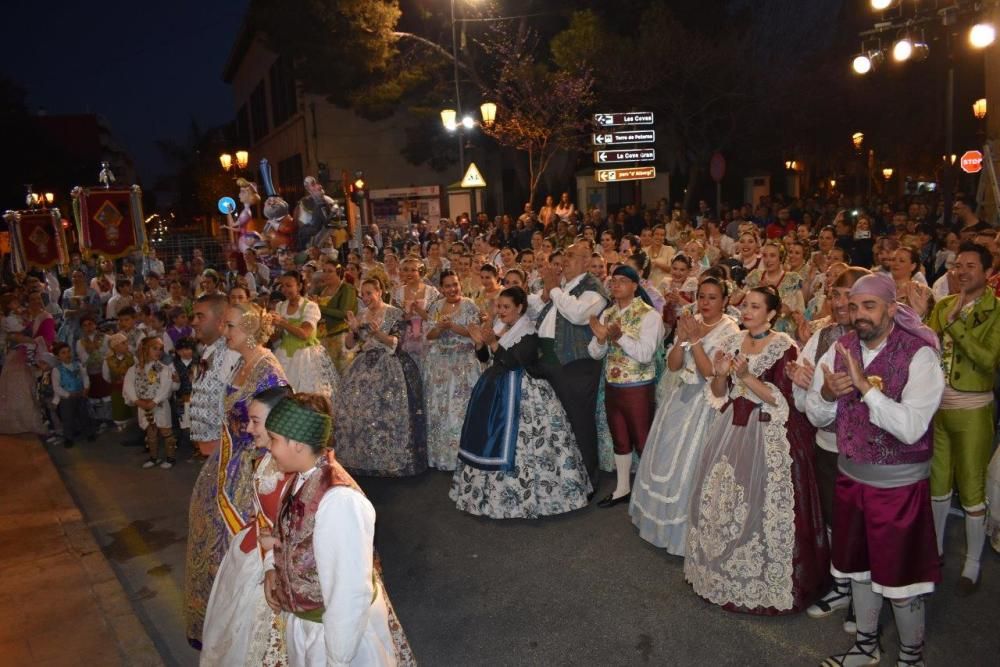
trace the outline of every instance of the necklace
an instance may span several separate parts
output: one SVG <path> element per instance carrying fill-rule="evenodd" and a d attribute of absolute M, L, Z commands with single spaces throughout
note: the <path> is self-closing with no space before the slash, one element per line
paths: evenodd
<path fill-rule="evenodd" d="M 761 340 L 767 337 L 771 333 L 770 329 L 769 329 L 759 334 L 754 334 L 748 331 L 750 338 L 754 340 Z"/>

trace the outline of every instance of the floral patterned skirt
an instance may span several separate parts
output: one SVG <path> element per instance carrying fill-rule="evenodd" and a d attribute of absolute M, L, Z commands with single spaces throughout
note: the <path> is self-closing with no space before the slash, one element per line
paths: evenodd
<path fill-rule="evenodd" d="M 334 407 L 336 459 L 352 473 L 358 475 L 399 477 L 419 474 L 427 468 L 426 430 L 421 379 L 415 363 L 405 352 L 389 353 L 381 348 L 360 353 L 342 379 L 338 403 Z"/>
<path fill-rule="evenodd" d="M 450 496 L 460 510 L 473 514 L 499 519 L 512 518 L 535 518 L 569 512 L 586 506 L 591 485 L 565 413 L 548 382 L 525 375 L 522 380 L 520 414 L 513 471 L 484 471 L 459 461 L 453 478 Z"/>

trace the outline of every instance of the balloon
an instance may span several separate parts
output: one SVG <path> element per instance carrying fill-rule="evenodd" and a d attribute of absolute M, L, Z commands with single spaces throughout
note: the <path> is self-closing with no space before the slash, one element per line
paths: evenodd
<path fill-rule="evenodd" d="M 224 214 L 230 214 L 236 211 L 236 201 L 231 197 L 226 196 L 219 199 L 218 206 L 219 211 Z"/>

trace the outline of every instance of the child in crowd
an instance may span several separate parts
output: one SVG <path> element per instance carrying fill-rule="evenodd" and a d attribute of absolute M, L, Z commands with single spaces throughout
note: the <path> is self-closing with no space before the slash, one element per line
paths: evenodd
<path fill-rule="evenodd" d="M 193 328 L 189 325 L 189 317 L 187 312 L 181 307 L 174 307 L 170 309 L 168 314 L 172 323 L 166 330 L 175 347 L 181 338 L 192 337 L 194 334 Z"/>
<path fill-rule="evenodd" d="M 119 311 L 117 320 L 118 332 L 124 335 L 128 343 L 128 350 L 134 355 L 137 353 L 139 344 L 145 336 L 145 327 L 141 323 L 137 322 L 137 311 L 132 307 L 127 307 Z"/>
<path fill-rule="evenodd" d="M 62 430 L 57 408 L 54 402 L 54 395 L 51 371 L 60 363 L 50 352 L 41 353 L 36 361 L 40 373 L 38 377 L 37 390 L 38 399 L 43 411 L 43 418 L 48 428 L 46 439 L 46 444 L 54 444 L 62 439 Z"/>
<path fill-rule="evenodd" d="M 116 283 L 115 290 L 108 302 L 106 308 L 106 319 L 116 319 L 126 307 L 134 307 L 133 290 L 133 286 L 131 281 L 126 279 L 118 279 Z"/>
<path fill-rule="evenodd" d="M 123 382 L 128 371 L 135 363 L 135 357 L 130 350 L 128 338 L 124 333 L 119 332 L 110 336 L 108 340 L 108 345 L 110 352 L 104 361 L 102 368 L 102 377 L 110 385 L 111 419 L 115 422 L 118 432 L 123 432 L 132 416 L 132 410 L 126 403 L 123 397 Z"/>
<path fill-rule="evenodd" d="M 96 434 L 96 425 L 90 416 L 87 397 L 89 386 L 89 379 L 82 365 L 74 361 L 72 351 L 68 344 L 61 342 L 54 344 L 53 351 L 58 363 L 51 371 L 51 378 L 53 393 L 53 403 L 56 405 L 62 426 L 65 448 L 74 447 L 74 441 L 83 435 L 88 441 L 93 441 Z"/>
<path fill-rule="evenodd" d="M 188 408 L 192 391 L 192 383 L 197 380 L 200 369 L 195 353 L 197 344 L 193 338 L 185 337 L 177 340 L 173 362 L 174 383 L 177 387 L 173 396 L 174 408 L 181 434 L 180 438 L 183 443 L 190 443 L 189 433 L 190 423 Z"/>
<path fill-rule="evenodd" d="M 163 356 L 162 361 L 165 363 L 171 363 L 174 350 L 174 345 L 173 341 L 166 331 L 168 319 L 167 314 L 159 310 L 155 310 L 147 318 L 147 330 L 146 335 L 150 337 L 155 337 L 159 339 L 163 345 Z"/>
<path fill-rule="evenodd" d="M 80 318 L 81 334 L 76 344 L 76 357 L 83 364 L 89 379 L 90 389 L 88 397 L 94 412 L 100 422 L 110 422 L 110 387 L 102 375 L 103 363 L 109 352 L 106 334 L 98 330 L 96 320 L 91 314 L 85 314 Z"/>
<path fill-rule="evenodd" d="M 175 463 L 176 441 L 172 428 L 169 398 L 173 388 L 173 368 L 159 361 L 163 354 L 163 342 L 159 337 L 149 336 L 141 342 L 137 363 L 127 370 L 122 388 L 125 404 L 138 407 L 138 422 L 146 437 L 146 445 L 149 457 L 142 467 L 147 469 L 158 465 L 163 469 L 171 469 Z M 159 440 L 162 435 L 164 443 L 165 457 L 160 459 Z"/>

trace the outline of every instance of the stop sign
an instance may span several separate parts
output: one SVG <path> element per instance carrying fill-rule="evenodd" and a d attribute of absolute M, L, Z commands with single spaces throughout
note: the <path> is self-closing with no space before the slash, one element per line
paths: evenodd
<path fill-rule="evenodd" d="M 966 151 L 961 157 L 960 164 L 962 170 L 967 173 L 972 174 L 980 172 L 982 168 L 982 164 L 983 156 L 981 152 L 977 150 Z"/>

